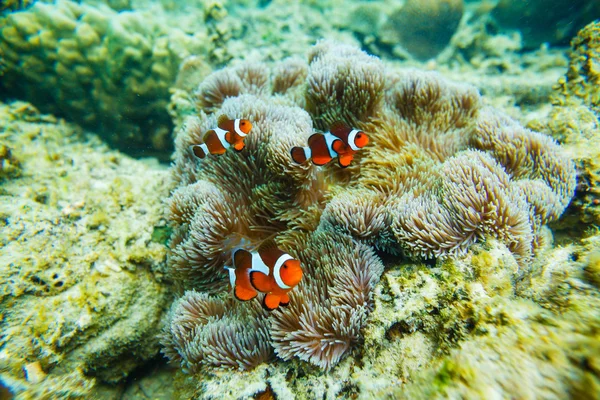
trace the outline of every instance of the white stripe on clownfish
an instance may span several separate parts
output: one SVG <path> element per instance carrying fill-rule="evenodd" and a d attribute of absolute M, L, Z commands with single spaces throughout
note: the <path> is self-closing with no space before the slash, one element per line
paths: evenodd
<path fill-rule="evenodd" d="M 209 154 L 209 150 L 206 144 L 204 143 L 199 144 L 190 146 L 190 150 L 192 151 L 192 154 L 194 154 L 194 147 L 200 147 L 204 153 L 205 155 L 205 156 Z"/>
<path fill-rule="evenodd" d="M 257 271 L 262 273 L 266 275 L 269 275 L 270 270 L 269 268 L 264 262 L 260 256 L 258 252 L 252 252 L 252 259 L 250 271 Z"/>
<path fill-rule="evenodd" d="M 333 158 L 337 157 L 339 155 L 334 151 L 332 146 L 335 141 L 340 139 L 329 132 L 324 132 L 323 135 L 325 139 L 327 148 L 329 152 L 330 157 Z"/>
<path fill-rule="evenodd" d="M 226 149 L 227 149 L 231 146 L 230 145 L 225 139 L 225 135 L 229 132 L 220 128 L 217 127 L 213 129 L 216 134 L 222 146 Z"/>
<path fill-rule="evenodd" d="M 226 268 L 228 270 L 231 287 L 234 288 L 235 286 L 236 279 L 235 268 L 232 268 L 225 266 L 225 270 Z"/>
<path fill-rule="evenodd" d="M 357 151 L 361 149 L 355 145 L 355 136 L 361 131 L 357 129 L 355 129 L 351 131 L 348 136 L 348 143 L 351 149 L 355 151 Z"/>
<path fill-rule="evenodd" d="M 234 127 L 235 133 L 236 133 L 241 137 L 245 137 L 248 135 L 240 129 L 240 119 L 235 119 L 234 123 Z"/>
<path fill-rule="evenodd" d="M 280 271 L 283 264 L 287 261 L 293 259 L 289 254 L 282 254 L 276 262 L 273 269 L 273 276 L 278 286 L 282 289 L 290 289 L 291 287 L 285 284 L 282 279 Z"/>

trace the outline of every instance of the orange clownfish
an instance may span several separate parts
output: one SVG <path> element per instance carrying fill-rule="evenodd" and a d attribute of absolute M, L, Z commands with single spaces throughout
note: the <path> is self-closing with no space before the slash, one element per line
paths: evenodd
<path fill-rule="evenodd" d="M 307 159 L 312 159 L 313 163 L 317 165 L 324 165 L 331 161 L 333 158 L 338 157 L 338 162 L 341 167 L 347 167 L 353 159 L 355 152 L 367 145 L 369 140 L 367 135 L 362 131 L 352 128 L 344 122 L 336 122 L 330 128 L 330 132 L 320 133 L 315 133 L 308 138 L 308 147 L 293 147 L 291 150 L 292 159 L 299 164 L 304 163 Z"/>
<path fill-rule="evenodd" d="M 234 268 L 225 267 L 229 272 L 231 286 L 234 290 L 234 295 L 238 300 L 247 301 L 256 297 L 258 292 L 265 293 L 262 303 L 264 308 L 270 311 L 281 305 L 286 306 L 290 300 L 288 294 L 302 279 L 303 272 L 299 261 L 276 247 L 273 242 L 260 247 L 257 251 L 252 252 L 242 249 L 235 249 L 232 256 Z"/>
<path fill-rule="evenodd" d="M 204 135 L 202 144 L 196 144 L 191 146 L 191 151 L 197 158 L 201 159 L 205 158 L 207 154 L 215 154 L 219 155 L 224 154 L 227 149 L 232 145 L 235 150 L 240 151 L 245 147 L 244 140 L 252 128 L 251 122 L 244 119 L 239 119 L 231 120 L 225 115 L 221 115 L 218 119 L 217 127 L 206 132 Z"/>

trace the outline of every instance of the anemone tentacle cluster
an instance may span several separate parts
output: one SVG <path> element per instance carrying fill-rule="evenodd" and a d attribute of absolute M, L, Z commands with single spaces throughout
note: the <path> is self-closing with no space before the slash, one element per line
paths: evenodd
<path fill-rule="evenodd" d="M 170 219 L 174 227 L 169 264 L 174 277 L 187 292 L 174 306 L 162 339 L 167 357 L 191 372 L 204 365 L 248 369 L 276 355 L 285 360 L 297 358 L 326 369 L 334 366 L 358 343 L 373 305 L 373 292 L 384 270 L 378 251 L 417 259 L 457 257 L 464 254 L 472 244 L 491 236 L 500 240 L 524 262 L 542 249 L 547 238 L 545 225 L 560 216 L 573 194 L 575 183 L 574 166 L 551 138 L 526 129 L 495 110 L 485 107 L 475 88 L 448 82 L 435 73 L 411 71 L 386 71 L 381 61 L 349 46 L 320 42 L 310 51 L 308 64 L 293 58 L 273 65 L 243 64 L 210 75 L 189 98 L 195 103 L 197 114 L 189 116 L 177 136 L 173 179 L 177 186 L 170 199 Z M 259 309 L 257 302 L 241 303 L 228 299 L 226 266 L 230 265 L 231 251 L 237 246 L 255 246 L 273 237 L 281 248 L 302 262 L 305 278 L 290 294 L 290 306 L 268 313 Z M 338 119 L 368 133 L 371 141 L 345 170 L 333 165 L 294 164 L 289 154 L 292 146 L 303 146 L 316 127 L 323 130 Z M 215 127 L 219 115 L 252 120 L 253 129 L 245 140 L 246 149 L 197 161 L 189 150 L 191 145 L 201 143 L 204 132 Z M 218 346 L 226 335 L 235 346 L 225 349 Z"/>

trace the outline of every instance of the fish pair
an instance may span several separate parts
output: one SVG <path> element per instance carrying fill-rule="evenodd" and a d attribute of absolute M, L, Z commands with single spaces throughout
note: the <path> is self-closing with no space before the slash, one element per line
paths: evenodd
<path fill-rule="evenodd" d="M 303 274 L 300 262 L 278 248 L 272 241 L 268 241 L 254 252 L 250 252 L 244 249 L 238 248 L 232 253 L 233 268 L 225 267 L 229 272 L 230 282 L 236 298 L 243 301 L 254 299 L 260 292 L 265 294 L 262 301 L 263 306 L 270 311 L 288 304 L 290 300 L 288 294 L 301 280 Z M 217 120 L 217 127 L 206 132 L 203 138 L 203 143 L 190 146 L 192 152 L 198 159 L 204 159 L 208 154 L 219 155 L 224 154 L 230 146 L 239 152 L 245 147 L 244 140 L 252 128 L 251 122 L 244 119 L 230 119 L 223 114 Z"/>
<path fill-rule="evenodd" d="M 225 267 L 229 272 L 230 283 L 234 291 L 234 296 L 239 300 L 246 301 L 254 299 L 259 292 L 265 294 L 262 303 L 263 307 L 270 311 L 282 306 L 288 305 L 290 300 L 288 293 L 301 281 L 303 274 L 300 262 L 278 248 L 273 241 L 268 241 L 252 252 L 239 248 L 232 252 L 233 268 Z"/>
<path fill-rule="evenodd" d="M 325 165 L 337 157 L 339 165 L 344 168 L 350 165 L 354 157 L 355 152 L 367 145 L 369 141 L 368 136 L 362 131 L 351 127 L 342 121 L 332 124 L 328 132 L 322 133 L 315 133 L 309 137 L 307 147 L 293 147 L 290 152 L 294 162 L 301 164 L 310 159 L 317 165 Z M 236 151 L 240 151 L 245 147 L 244 140 L 252 128 L 251 122 L 245 119 L 230 119 L 225 115 L 221 115 L 217 122 L 217 127 L 206 132 L 203 138 L 203 143 L 190 146 L 192 152 L 198 159 L 204 159 L 208 154 L 223 155 L 229 147 L 233 147 Z"/>
<path fill-rule="evenodd" d="M 314 165 L 325 165 L 337 157 L 339 165 L 344 168 L 350 165 L 354 157 L 355 152 L 367 145 L 369 140 L 368 136 L 362 131 L 353 128 L 343 122 L 339 121 L 331 125 L 329 132 L 321 133 L 315 133 L 308 138 L 308 146 L 304 147 L 293 147 L 291 150 L 292 159 L 299 164 L 303 163 L 312 158 Z"/>

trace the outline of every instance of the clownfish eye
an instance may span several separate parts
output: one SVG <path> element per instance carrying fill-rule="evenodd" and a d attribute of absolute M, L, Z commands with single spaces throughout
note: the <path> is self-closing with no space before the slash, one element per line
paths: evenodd
<path fill-rule="evenodd" d="M 240 123 L 241 126 L 245 126 L 246 124 L 246 122 L 242 120 Z"/>
<path fill-rule="evenodd" d="M 283 267 L 285 269 L 289 268 L 288 267 L 287 264 L 284 264 Z"/>

